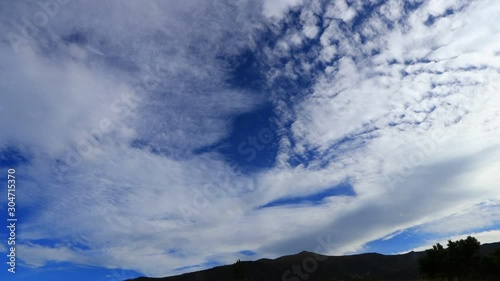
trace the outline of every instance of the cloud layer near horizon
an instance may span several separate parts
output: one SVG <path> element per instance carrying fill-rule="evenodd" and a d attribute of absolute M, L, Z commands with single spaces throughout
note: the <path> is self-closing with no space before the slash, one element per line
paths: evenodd
<path fill-rule="evenodd" d="M 405 6 L 399 1 L 374 1 L 370 6 L 360 1 L 337 1 L 333 4 L 316 1 L 192 1 L 105 2 L 97 5 L 73 0 L 61 5 L 31 39 L 21 42 L 17 54 L 6 36 L 1 40 L 1 116 L 6 128 L 0 132 L 0 151 L 10 151 L 15 147 L 27 160 L 19 164 L 24 191 L 18 200 L 29 210 L 23 223 L 21 258 L 25 265 L 38 267 L 54 262 L 131 269 L 152 276 L 172 275 L 242 258 L 241 251 L 254 251 L 257 257 L 274 257 L 306 250 L 340 255 L 365 250 L 368 243 L 408 229 L 429 235 L 417 245 L 408 245 L 407 250 L 463 234 L 483 231 L 489 243 L 499 233 L 484 229 L 498 225 L 500 149 L 498 135 L 500 127 L 499 27 L 496 23 L 500 5 L 494 1 L 409 1 Z M 275 165 L 252 173 L 230 162 L 221 152 L 198 152 L 231 136 L 234 117 L 259 109 L 265 102 L 270 102 L 276 115 L 278 146 Z M 258 90 L 232 86 L 228 81 L 235 70 L 230 60 L 249 51 L 265 66 L 261 70 L 266 86 Z M 3 5 L 0 30 L 23 35 L 15 25 L 43 10 L 41 6 L 19 2 Z M 352 186 L 357 196 L 329 196 L 318 202 L 260 208 L 277 199 L 315 194 L 345 183 Z"/>

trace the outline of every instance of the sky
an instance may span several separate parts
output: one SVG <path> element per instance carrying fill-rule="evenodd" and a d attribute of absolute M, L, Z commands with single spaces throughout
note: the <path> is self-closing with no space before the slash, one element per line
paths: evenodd
<path fill-rule="evenodd" d="M 331 255 L 373 252 L 392 254 L 425 249 L 438 242 L 474 235 L 481 243 L 500 242 L 500 95 L 500 26 L 498 22 L 500 2 L 493 0 L 330 0 L 232 0 L 106 1 L 45 0 L 35 1 L 0 1 L 0 166 L 5 184 L 8 169 L 16 169 L 16 274 L 9 273 L 6 254 L 0 274 L 2 280 L 98 280 L 116 281 L 141 276 L 169 276 L 244 260 L 278 257 L 306 250 Z M 7 226 L 8 191 L 3 183 L 0 210 Z M 7 253 L 8 231 L 1 226 L 0 252 Z"/>

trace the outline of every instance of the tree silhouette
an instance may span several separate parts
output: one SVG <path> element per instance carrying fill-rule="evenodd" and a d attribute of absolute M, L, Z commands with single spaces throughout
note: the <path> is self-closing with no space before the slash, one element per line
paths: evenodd
<path fill-rule="evenodd" d="M 453 242 L 448 240 L 448 255 L 449 263 L 448 272 L 451 276 L 455 276 L 461 279 L 467 276 L 470 276 L 473 271 L 477 269 L 479 264 L 480 258 L 479 254 L 480 242 L 474 237 L 469 236 L 464 240 L 460 240 Z"/>
<path fill-rule="evenodd" d="M 464 280 L 478 271 L 480 259 L 479 253 L 480 243 L 476 238 L 469 236 L 464 240 L 453 241 L 449 240 L 446 249 L 438 243 L 433 248 L 426 251 L 426 256 L 419 259 L 419 266 L 422 277 L 431 278 L 445 278 L 450 281 L 455 279 L 460 280 Z"/>
<path fill-rule="evenodd" d="M 446 277 L 447 255 L 446 251 L 441 244 L 437 243 L 432 249 L 426 250 L 426 257 L 418 259 L 421 275 L 425 277 L 430 278 Z"/>

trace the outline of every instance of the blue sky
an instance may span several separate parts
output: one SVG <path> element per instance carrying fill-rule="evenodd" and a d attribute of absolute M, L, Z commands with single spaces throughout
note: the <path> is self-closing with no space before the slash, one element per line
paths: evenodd
<path fill-rule="evenodd" d="M 0 166 L 4 179 L 8 168 L 17 169 L 17 274 L 8 274 L 6 264 L 0 271 L 1 280 L 118 280 L 145 275 L 158 277 L 198 270 L 242 260 L 277 257 L 307 250 L 333 255 L 371 252 L 390 254 L 424 249 L 435 243 L 474 234 L 482 243 L 500 241 L 500 198 L 498 190 L 500 160 L 500 96 L 500 32 L 497 22 L 500 4 L 492 0 L 403 1 L 391 0 L 268 0 L 110 1 L 102 2 L 44 0 L 39 3 L 20 1 L 0 4 L 0 78 Z M 7 196 L 0 196 L 0 211 L 6 219 Z M 0 251 L 7 252 L 7 233 L 3 227 Z"/>

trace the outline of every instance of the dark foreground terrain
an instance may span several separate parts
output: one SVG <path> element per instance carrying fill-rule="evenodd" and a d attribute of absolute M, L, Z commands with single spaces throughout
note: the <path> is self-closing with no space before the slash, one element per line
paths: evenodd
<path fill-rule="evenodd" d="M 383 255 L 374 253 L 346 256 L 324 256 L 309 252 L 302 252 L 295 255 L 286 256 L 275 259 L 262 259 L 255 261 L 247 261 L 225 266 L 221 266 L 210 269 L 175 276 L 160 278 L 151 278 L 143 277 L 131 280 L 138 281 L 236 281 L 240 280 L 253 281 L 300 281 L 304 280 L 311 281 L 353 281 L 357 280 L 376 281 L 419 281 L 417 258 L 425 256 L 425 252 L 412 252 L 400 255 Z M 482 255 L 489 254 L 500 247 L 500 242 L 481 245 L 480 251 Z"/>

